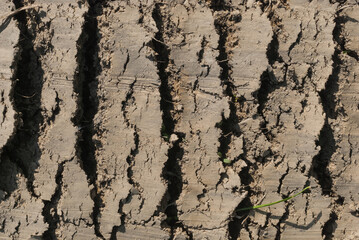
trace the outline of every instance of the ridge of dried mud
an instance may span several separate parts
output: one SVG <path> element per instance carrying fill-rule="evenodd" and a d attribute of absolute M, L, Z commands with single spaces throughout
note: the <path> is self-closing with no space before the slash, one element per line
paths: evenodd
<path fill-rule="evenodd" d="M 240 0 L 172 1 L 151 0 L 107 1 L 93 1 L 6 0 L 0 7 L 1 13 L 38 3 L 42 8 L 28 9 L 0 22 L 0 239 L 294 239 L 355 239 L 359 237 L 358 228 L 358 134 L 359 4 L 355 1 L 244 1 Z M 255 211 L 238 212 L 241 208 L 274 201 L 288 196 L 311 184 L 311 190 L 290 201 Z"/>

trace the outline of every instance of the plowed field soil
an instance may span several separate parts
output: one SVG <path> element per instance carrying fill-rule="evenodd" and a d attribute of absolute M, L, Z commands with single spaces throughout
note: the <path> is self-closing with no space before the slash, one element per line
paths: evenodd
<path fill-rule="evenodd" d="M 0 7 L 0 239 L 213 239 L 283 239 L 359 239 L 359 4 L 357 0 L 135 0 L 118 1 L 72 0 L 2 0 Z M 238 211 L 243 208 L 276 201 L 297 193 L 307 186 L 312 188 L 292 200 L 256 210 Z"/>

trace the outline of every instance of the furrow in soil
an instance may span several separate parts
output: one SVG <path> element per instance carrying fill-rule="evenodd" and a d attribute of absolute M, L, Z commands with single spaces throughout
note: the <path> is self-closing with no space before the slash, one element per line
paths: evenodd
<path fill-rule="evenodd" d="M 182 176 L 179 164 L 183 156 L 183 148 L 180 146 L 183 140 L 183 133 L 179 132 L 174 132 L 175 125 L 177 124 L 177 120 L 180 116 L 181 105 L 173 100 L 178 98 L 177 93 L 169 81 L 171 73 L 168 68 L 170 48 L 164 43 L 164 29 L 166 25 L 166 16 L 162 15 L 163 8 L 163 3 L 156 3 L 152 15 L 157 27 L 158 31 L 152 41 L 154 51 L 156 52 L 156 58 L 158 73 L 161 80 L 160 90 L 161 98 L 160 104 L 162 113 L 162 125 L 161 132 L 162 138 L 169 142 L 169 148 L 167 154 L 168 158 L 162 173 L 164 178 L 168 181 L 167 193 L 163 200 L 164 207 L 167 217 L 163 224 L 170 229 L 170 239 L 174 239 L 175 233 L 184 229 L 183 236 L 191 238 L 186 231 L 182 223 L 178 219 L 178 211 L 176 202 L 181 194 L 182 188 Z"/>
<path fill-rule="evenodd" d="M 40 120 L 37 112 L 39 108 L 39 79 L 34 79 L 28 76 L 38 72 L 37 65 L 33 61 L 33 54 L 31 38 L 26 25 L 25 14 L 17 15 L 17 22 L 13 17 L 5 18 L 1 18 L 0 27 L 0 41 L 1 45 L 0 70 L 0 140 L 0 222 L 2 223 L 0 229 L 0 239 L 28 239 L 32 236 L 36 237 L 40 237 L 43 231 L 45 231 L 47 226 L 44 222 L 41 214 L 43 206 L 43 202 L 34 195 L 32 182 L 33 180 L 33 173 L 39 154 L 37 143 L 37 137 L 38 125 Z M 4 1 L 0 7 L 2 16 L 9 13 L 23 5 L 18 1 Z"/>
<path fill-rule="evenodd" d="M 338 1 L 326 0 L 205 0 L 201 1 L 129 0 L 125 1 L 67 0 L 4 0 L 0 8 L 0 239 L 244 239 L 355 239 L 359 238 L 358 224 L 359 208 L 358 184 L 359 126 L 359 5 L 357 0 Z M 274 202 L 299 192 L 309 184 L 309 190 L 288 201 L 255 210 L 240 210 L 256 205 Z"/>
<path fill-rule="evenodd" d="M 268 61 L 266 55 L 268 46 L 272 39 L 272 31 L 270 23 L 265 14 L 263 14 L 259 5 L 250 3 L 246 4 L 233 4 L 231 9 L 216 12 L 220 18 L 217 21 L 221 23 L 227 35 L 225 42 L 225 50 L 227 54 L 229 82 L 231 83 L 227 86 L 227 94 L 231 97 L 233 126 L 232 135 L 227 156 L 231 161 L 234 161 L 233 170 L 239 175 L 242 182 L 241 188 L 245 189 L 248 193 L 244 201 L 239 204 L 233 214 L 233 219 L 229 225 L 229 239 L 245 238 L 251 238 L 256 236 L 248 225 L 249 218 L 247 216 L 248 212 L 237 212 L 237 210 L 244 207 L 248 207 L 256 203 L 261 194 L 258 190 L 258 169 L 268 156 L 270 152 L 270 144 L 265 135 L 261 129 L 264 121 L 262 116 L 258 112 L 260 102 L 258 97 L 261 85 L 261 79 L 263 74 L 267 69 Z"/>
<path fill-rule="evenodd" d="M 99 187 L 96 182 L 97 176 L 97 165 L 95 155 L 96 144 L 92 138 L 94 134 L 94 117 L 98 110 L 98 104 L 96 92 L 97 86 L 98 84 L 97 77 L 99 73 L 99 66 L 98 47 L 99 37 L 97 23 L 97 16 L 101 14 L 102 4 L 100 4 L 95 1 L 88 0 L 89 8 L 86 14 L 81 35 L 78 41 L 78 47 L 77 60 L 79 69 L 76 76 L 75 91 L 78 95 L 78 106 L 77 113 L 74 119 L 75 124 L 78 128 L 77 155 L 80 160 L 82 168 L 86 174 L 88 182 L 91 186 L 91 197 L 93 201 L 93 207 L 91 215 L 96 236 L 101 239 L 103 237 L 99 231 L 99 227 L 98 218 L 99 210 L 102 204 L 102 200 L 99 191 Z"/>
<path fill-rule="evenodd" d="M 42 237 L 45 239 L 56 239 L 56 230 L 58 226 L 59 220 L 59 215 L 57 211 L 58 210 L 57 208 L 60 197 L 61 199 L 62 190 L 64 167 L 65 162 L 59 164 L 55 179 L 57 186 L 54 193 L 49 201 L 45 200 L 43 201 L 44 203 L 44 207 L 42 212 L 44 219 L 44 220 L 48 225 L 48 226 L 47 230 L 43 233 Z"/>
<path fill-rule="evenodd" d="M 319 93 L 324 88 L 327 81 L 332 72 L 332 57 L 335 45 L 332 38 L 332 33 L 334 28 L 335 6 L 327 2 L 311 1 L 293 2 L 286 3 L 278 2 L 263 8 L 271 23 L 274 36 L 267 52 L 270 65 L 262 77 L 262 83 L 267 91 L 259 91 L 260 106 L 259 111 L 264 120 L 265 134 L 270 144 L 270 155 L 258 167 L 257 173 L 258 177 L 256 184 L 258 196 L 253 196 L 252 201 L 265 203 L 272 202 L 299 191 L 309 184 L 313 187 L 310 195 L 304 194 L 296 198 L 293 202 L 277 204 L 261 211 L 251 212 L 248 227 L 253 240 L 265 237 L 274 239 L 291 239 L 300 234 L 303 239 L 321 238 L 322 229 L 330 214 L 329 206 L 332 199 L 324 195 L 316 178 L 312 176 L 312 164 L 315 164 L 320 148 L 318 144 L 320 133 L 325 123 L 325 117 Z M 302 232 L 302 228 L 307 230 Z"/>
<path fill-rule="evenodd" d="M 242 51 L 239 47 L 240 43 L 239 38 L 243 33 L 238 30 L 241 28 L 241 21 L 245 11 L 243 4 L 239 5 L 234 4 L 229 5 L 225 2 L 215 2 L 211 1 L 210 7 L 214 11 L 215 25 L 219 38 L 218 46 L 219 54 L 216 60 L 221 68 L 220 78 L 222 82 L 224 95 L 228 97 L 230 109 L 230 113 L 228 119 L 223 116 L 219 126 L 222 131 L 222 135 L 220 141 L 219 155 L 221 160 L 228 171 L 232 171 L 239 175 L 242 184 L 232 188 L 232 191 L 242 192 L 246 192 L 246 198 L 237 205 L 236 209 L 246 206 L 250 203 L 251 188 L 249 186 L 249 182 L 254 179 L 248 174 L 252 169 L 253 164 L 247 159 L 247 152 L 249 157 L 251 153 L 246 150 L 251 148 L 250 142 L 246 142 L 245 136 L 250 132 L 241 128 L 239 124 L 243 121 L 247 120 L 252 117 L 255 103 L 247 102 L 243 94 L 237 91 L 241 91 L 236 84 L 240 81 L 241 74 L 236 67 L 237 64 L 244 60 L 243 56 L 249 56 L 247 54 L 237 57 Z M 230 221 L 228 225 L 228 237 L 231 239 L 237 239 L 240 231 L 243 226 L 243 221 L 246 216 L 239 215 L 235 209 L 230 217 Z M 247 91 L 255 93 L 254 88 Z M 261 52 L 266 53 L 259 49 L 259 52 L 255 51 L 257 54 Z M 247 40 L 241 36 L 243 41 Z M 263 154 L 258 152 L 258 156 Z M 264 43 L 264 49 L 267 43 Z M 256 134 L 251 135 L 256 137 Z"/>
<path fill-rule="evenodd" d="M 358 4 L 352 5 L 349 4 L 338 7 L 337 26 L 338 24 L 337 40 L 339 46 L 337 50 L 337 88 L 334 94 L 334 118 L 329 119 L 330 126 L 332 130 L 336 146 L 335 151 L 331 157 L 328 167 L 333 181 L 333 192 L 335 199 L 333 202 L 331 218 L 326 227 L 327 227 L 323 233 L 326 239 L 355 239 L 359 237 L 359 232 L 357 227 L 359 212 L 359 195 L 358 190 L 359 178 L 357 174 L 359 170 L 358 163 L 359 135 L 358 128 L 359 124 L 358 105 L 359 99 L 358 95 L 359 87 L 359 60 L 357 57 L 359 53 L 358 37 L 359 33 L 359 8 Z"/>
<path fill-rule="evenodd" d="M 94 117 L 95 134 L 93 138 L 96 143 L 97 183 L 100 188 L 102 203 L 98 219 L 100 232 L 105 239 L 113 238 L 122 239 L 168 239 L 170 235 L 168 230 L 162 229 L 161 222 L 165 220 L 164 210 L 161 202 L 167 190 L 167 185 L 162 176 L 164 165 L 167 160 L 168 144 L 161 136 L 162 116 L 160 105 L 161 98 L 159 89 L 161 84 L 161 80 L 158 74 L 155 59 L 155 51 L 151 48 L 152 41 L 158 31 L 156 24 L 152 17 L 153 5 L 136 2 L 117 1 L 105 3 L 101 15 L 97 17 L 99 32 L 101 38 L 99 42 L 99 53 L 101 72 L 98 77 L 98 87 L 97 94 L 99 103 L 98 112 Z"/>
<path fill-rule="evenodd" d="M 43 211 L 45 219 L 49 225 L 49 229 L 44 234 L 43 238 L 71 239 L 76 238 L 80 239 L 93 237 L 94 233 L 93 224 L 91 216 L 93 206 L 93 202 L 90 196 L 90 190 L 85 173 L 81 168 L 80 160 L 77 155 L 78 129 L 75 122 L 75 117 L 79 109 L 79 100 L 78 95 L 75 91 L 79 83 L 77 54 L 79 50 L 77 45 L 82 46 L 82 42 L 78 42 L 82 31 L 84 20 L 84 14 L 88 11 L 85 3 L 56 2 L 41 0 L 34 2 L 42 8 L 34 8 L 28 18 L 33 36 L 33 43 L 40 67 L 43 71 L 41 95 L 41 116 L 43 121 L 40 127 L 38 142 L 40 151 L 40 156 L 37 162 L 37 166 L 34 170 L 34 194 L 46 204 Z M 61 172 L 61 180 L 56 180 L 57 172 Z M 54 214 L 53 218 L 48 216 Z"/>
<path fill-rule="evenodd" d="M 170 86 L 176 93 L 176 97 L 172 99 L 176 103 L 178 118 L 173 131 L 183 133 L 180 146 L 183 150 L 183 156 L 179 163 L 182 174 L 182 188 L 180 196 L 176 202 L 178 211 L 178 219 L 186 230 L 178 228 L 174 235 L 175 239 L 185 239 L 189 234 L 192 239 L 210 238 L 215 239 L 225 239 L 228 235 L 227 227 L 229 219 L 235 208 L 244 197 L 244 194 L 234 190 L 240 188 L 240 178 L 231 168 L 225 168 L 217 152 L 220 145 L 219 139 L 222 132 L 218 125 L 222 120 L 222 116 L 228 119 L 230 112 L 228 98 L 224 95 L 220 76 L 221 68 L 217 62 L 219 36 L 216 31 L 212 10 L 204 3 L 187 3 L 181 4 L 171 3 L 162 5 L 161 10 L 165 23 L 163 41 L 170 50 L 168 68 L 171 73 L 168 80 Z"/>

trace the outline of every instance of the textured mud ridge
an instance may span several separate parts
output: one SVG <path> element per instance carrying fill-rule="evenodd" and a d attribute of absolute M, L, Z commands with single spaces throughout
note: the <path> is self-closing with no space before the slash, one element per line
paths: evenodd
<path fill-rule="evenodd" d="M 358 225 L 359 207 L 357 164 L 359 115 L 358 69 L 359 53 L 359 4 L 355 1 L 298 0 L 284 1 L 194 1 L 131 0 L 127 1 L 5 0 L 0 10 L 0 239 L 299 239 L 359 239 Z M 309 184 L 312 189 L 291 201 L 254 211 L 238 212 L 239 208 L 275 201 L 297 192 Z M 14 10 L 34 3 L 41 7 L 25 10 L 10 18 L 1 17 Z"/>

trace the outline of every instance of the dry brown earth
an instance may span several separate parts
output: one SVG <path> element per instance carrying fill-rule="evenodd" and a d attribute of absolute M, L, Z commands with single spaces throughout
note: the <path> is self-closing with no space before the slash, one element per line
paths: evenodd
<path fill-rule="evenodd" d="M 171 1 L 153 0 L 102 1 L 88 0 L 3 0 L 0 12 L 0 239 L 286 239 L 359 239 L 359 162 L 359 3 L 355 0 L 277 0 L 175 0 Z M 241 208 L 275 201 L 295 193 L 309 185 L 311 189 L 293 200 L 253 211 L 237 211 Z M 8 17 L 13 10 L 33 4 L 39 5 Z"/>

